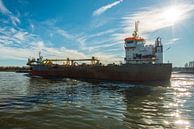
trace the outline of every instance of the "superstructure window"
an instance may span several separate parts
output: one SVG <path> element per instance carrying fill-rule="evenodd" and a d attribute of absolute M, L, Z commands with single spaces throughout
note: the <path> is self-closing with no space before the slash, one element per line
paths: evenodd
<path fill-rule="evenodd" d="M 133 41 L 129 40 L 131 41 L 127 41 L 127 43 L 133 43 L 135 41 Z"/>
<path fill-rule="evenodd" d="M 138 41 L 137 44 L 143 44 L 143 42 L 142 41 Z"/>

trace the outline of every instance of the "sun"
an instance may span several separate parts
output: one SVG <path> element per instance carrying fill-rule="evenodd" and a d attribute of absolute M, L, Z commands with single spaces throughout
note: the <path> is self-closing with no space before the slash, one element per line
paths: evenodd
<path fill-rule="evenodd" d="M 163 17 L 166 21 L 171 23 L 174 24 L 180 20 L 181 18 L 181 10 L 179 8 L 175 7 L 170 7 L 166 9 L 165 8 L 163 15 Z"/>

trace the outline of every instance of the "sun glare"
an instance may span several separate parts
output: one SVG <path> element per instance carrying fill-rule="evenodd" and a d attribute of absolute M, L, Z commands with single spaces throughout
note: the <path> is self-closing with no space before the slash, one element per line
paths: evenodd
<path fill-rule="evenodd" d="M 180 18 L 181 14 L 181 10 L 180 10 L 176 7 L 169 7 L 171 8 L 167 8 L 164 12 L 164 19 L 169 22 L 173 24 L 174 24 L 178 21 L 179 21 L 181 17 Z"/>

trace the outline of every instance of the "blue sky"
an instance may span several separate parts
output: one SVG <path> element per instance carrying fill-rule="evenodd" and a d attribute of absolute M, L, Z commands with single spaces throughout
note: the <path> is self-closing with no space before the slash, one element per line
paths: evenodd
<path fill-rule="evenodd" d="M 43 56 L 53 58 L 87 58 L 94 56 L 100 59 L 104 63 L 121 62 L 125 56 L 123 44 L 124 43 L 123 39 L 131 35 L 134 29 L 134 22 L 139 19 L 140 23 L 139 29 L 141 36 L 145 38 L 148 44 L 153 44 L 156 38 L 161 36 L 164 47 L 164 61 L 173 63 L 173 66 L 182 66 L 187 62 L 194 59 L 194 44 L 193 40 L 194 32 L 194 1 L 190 0 L 145 0 L 147 1 L 139 0 L 64 0 L 0 0 L 0 65 L 25 65 L 28 57 L 37 57 L 40 50 Z M 171 20 L 174 18 L 174 14 L 171 14 L 167 11 L 175 7 L 176 19 Z"/>

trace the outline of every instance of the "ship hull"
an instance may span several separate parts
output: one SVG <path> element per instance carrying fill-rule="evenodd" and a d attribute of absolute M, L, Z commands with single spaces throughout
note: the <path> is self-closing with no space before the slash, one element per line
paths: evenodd
<path fill-rule="evenodd" d="M 87 79 L 108 80 L 118 81 L 131 82 L 137 82 L 158 81 L 165 81 L 169 80 L 171 76 L 172 66 L 171 64 L 124 64 L 126 65 L 116 66 L 118 65 L 112 66 L 87 66 L 89 65 L 83 66 L 73 66 L 53 65 L 32 65 L 30 75 L 35 76 L 47 77 L 60 78 L 72 78 Z"/>

